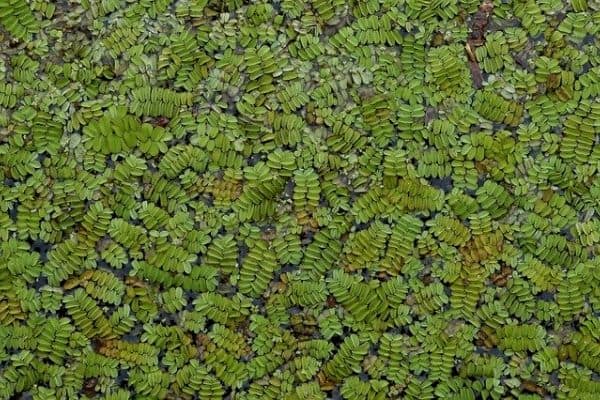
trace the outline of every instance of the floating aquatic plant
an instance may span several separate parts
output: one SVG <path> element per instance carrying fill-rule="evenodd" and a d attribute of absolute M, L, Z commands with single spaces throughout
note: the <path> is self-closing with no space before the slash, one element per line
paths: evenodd
<path fill-rule="evenodd" d="M 78 0 L 63 2 L 0 0 L 0 377 L 0 399 L 284 399 L 597 399 L 600 392 L 600 262 L 599 109 L 600 79 L 598 48 L 599 5 L 597 1 L 385 0 L 348 1 Z"/>

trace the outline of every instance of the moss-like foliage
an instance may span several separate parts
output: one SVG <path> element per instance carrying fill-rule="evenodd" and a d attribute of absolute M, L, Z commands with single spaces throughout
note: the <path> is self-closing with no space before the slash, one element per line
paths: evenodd
<path fill-rule="evenodd" d="M 600 2 L 594 0 L 79 0 L 0 0 L 0 399 L 199 399 L 203 400 L 558 399 L 600 399 L 600 87 Z"/>

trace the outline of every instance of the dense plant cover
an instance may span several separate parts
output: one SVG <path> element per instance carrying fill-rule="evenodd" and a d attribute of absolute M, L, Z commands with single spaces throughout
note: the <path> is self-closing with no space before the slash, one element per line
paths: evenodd
<path fill-rule="evenodd" d="M 600 58 L 600 0 L 349 0 L 0 0 L 0 399 L 234 399 L 238 400 L 387 399 L 600 399 Z"/>

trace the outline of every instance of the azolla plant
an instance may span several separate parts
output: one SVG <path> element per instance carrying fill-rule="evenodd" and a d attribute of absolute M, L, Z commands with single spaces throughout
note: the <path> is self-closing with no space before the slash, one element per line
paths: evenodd
<path fill-rule="evenodd" d="M 60 0 L 0 0 L 0 399 L 192 399 L 211 400 L 428 399 L 469 400 L 600 399 L 600 2 L 596 0 Z"/>

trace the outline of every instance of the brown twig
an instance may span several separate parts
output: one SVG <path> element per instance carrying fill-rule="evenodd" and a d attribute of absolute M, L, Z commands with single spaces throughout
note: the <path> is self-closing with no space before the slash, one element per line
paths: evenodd
<path fill-rule="evenodd" d="M 491 0 L 484 0 L 471 21 L 470 33 L 465 48 L 469 61 L 469 66 L 473 80 L 473 84 L 476 89 L 480 89 L 483 85 L 483 76 L 476 58 L 475 49 L 481 46 L 485 43 L 485 35 L 492 11 L 493 11 L 494 6 Z"/>
<path fill-rule="evenodd" d="M 471 22 L 471 31 L 469 35 L 468 42 L 476 47 L 482 46 L 485 42 L 485 35 L 489 21 L 490 15 L 493 10 L 494 6 L 491 0 L 484 0 L 473 18 Z"/>

